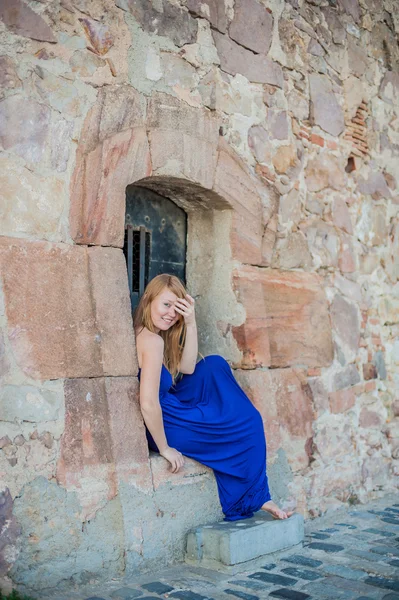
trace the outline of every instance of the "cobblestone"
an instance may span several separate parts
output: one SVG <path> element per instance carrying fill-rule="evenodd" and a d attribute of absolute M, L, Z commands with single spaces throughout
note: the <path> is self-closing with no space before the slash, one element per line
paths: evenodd
<path fill-rule="evenodd" d="M 306 523 L 306 538 L 308 543 L 303 547 L 268 557 L 270 561 L 243 563 L 239 571 L 218 571 L 181 564 L 150 573 L 139 574 L 116 581 L 84 587 L 66 588 L 61 591 L 30 593 L 31 597 L 46 600 L 164 600 L 264 600 L 268 598 L 280 598 L 284 600 L 399 600 L 399 561 L 398 557 L 399 519 L 386 517 L 387 514 L 396 515 L 398 506 L 385 497 L 372 505 L 328 515 Z M 314 541 L 320 534 L 331 536 L 331 542 Z M 30 590 L 20 590 L 26 594 Z"/>

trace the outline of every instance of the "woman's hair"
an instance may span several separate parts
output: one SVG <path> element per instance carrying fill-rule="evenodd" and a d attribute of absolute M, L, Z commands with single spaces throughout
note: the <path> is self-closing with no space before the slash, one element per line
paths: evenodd
<path fill-rule="evenodd" d="M 133 319 L 136 336 L 144 327 L 155 334 L 155 330 L 151 315 L 151 303 L 166 287 L 179 298 L 185 298 L 187 293 L 185 287 L 177 276 L 166 274 L 162 274 L 155 277 L 150 281 L 145 290 L 134 313 Z M 178 373 L 186 336 L 186 325 L 183 317 L 179 315 L 178 321 L 166 331 L 159 332 L 164 341 L 164 362 L 166 367 L 172 375 L 174 381 Z"/>

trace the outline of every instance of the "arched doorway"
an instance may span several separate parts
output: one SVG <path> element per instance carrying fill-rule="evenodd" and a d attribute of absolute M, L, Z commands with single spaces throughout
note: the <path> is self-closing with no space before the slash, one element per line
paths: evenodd
<path fill-rule="evenodd" d="M 132 310 L 135 309 L 147 283 L 158 274 L 165 273 L 174 274 L 185 282 L 186 270 L 187 224 L 187 216 L 184 210 L 168 199 L 151 190 L 135 185 L 129 185 L 126 189 L 126 199 L 124 253 L 127 265 L 129 287 Z"/>

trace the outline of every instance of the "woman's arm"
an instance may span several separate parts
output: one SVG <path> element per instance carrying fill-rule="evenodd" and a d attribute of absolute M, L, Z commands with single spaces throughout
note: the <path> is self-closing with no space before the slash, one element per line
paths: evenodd
<path fill-rule="evenodd" d="M 165 433 L 161 408 L 159 400 L 159 389 L 163 357 L 163 350 L 164 342 L 160 336 L 155 334 L 142 342 L 143 346 L 141 349 L 142 364 L 140 382 L 140 405 L 142 414 L 146 425 L 158 448 L 161 455 L 168 460 L 172 468 L 172 472 L 176 472 L 184 465 L 184 460 L 182 454 L 168 445 Z"/>
<path fill-rule="evenodd" d="M 198 353 L 198 338 L 194 306 L 195 300 L 187 294 L 186 299 L 178 299 L 175 304 L 175 310 L 184 316 L 186 327 L 186 338 L 179 369 L 180 372 L 184 374 L 192 374 L 195 369 Z"/>

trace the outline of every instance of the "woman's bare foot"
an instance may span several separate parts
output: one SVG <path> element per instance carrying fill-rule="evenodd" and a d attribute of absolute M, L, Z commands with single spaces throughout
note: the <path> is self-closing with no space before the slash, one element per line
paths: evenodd
<path fill-rule="evenodd" d="M 274 502 L 270 500 L 270 501 L 267 502 L 260 508 L 266 512 L 268 512 L 276 519 L 285 519 L 290 517 L 293 513 L 293 511 L 290 511 L 286 512 L 280 509 Z"/>

